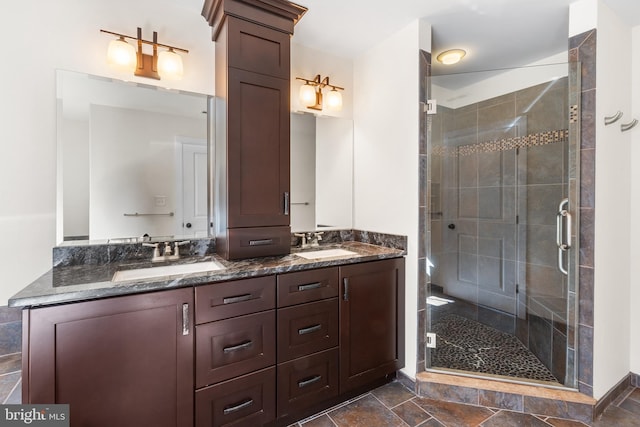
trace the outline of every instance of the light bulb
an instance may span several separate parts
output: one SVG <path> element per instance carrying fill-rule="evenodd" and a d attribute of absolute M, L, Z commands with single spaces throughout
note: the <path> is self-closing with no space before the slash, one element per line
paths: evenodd
<path fill-rule="evenodd" d="M 125 72 L 133 72 L 136 67 L 136 52 L 134 47 L 126 42 L 122 36 L 118 40 L 113 40 L 109 43 L 107 55 L 107 61 L 111 67 L 118 71 Z"/>
<path fill-rule="evenodd" d="M 159 51 L 157 65 L 158 73 L 162 79 L 179 80 L 183 77 L 183 65 L 181 56 L 174 52 L 172 48 L 167 51 Z"/>
<path fill-rule="evenodd" d="M 343 102 L 342 101 L 342 96 L 340 92 L 335 88 L 334 88 L 326 94 L 326 103 L 328 108 L 332 110 L 337 111 L 341 110 Z"/>
<path fill-rule="evenodd" d="M 436 57 L 438 61 L 445 65 L 450 65 L 458 63 L 466 54 L 466 51 L 459 49 L 451 49 L 453 50 L 448 50 L 441 53 Z"/>
<path fill-rule="evenodd" d="M 311 85 L 306 83 L 300 87 L 299 96 L 300 103 L 306 106 L 315 104 L 316 99 L 316 95 L 315 88 Z"/>

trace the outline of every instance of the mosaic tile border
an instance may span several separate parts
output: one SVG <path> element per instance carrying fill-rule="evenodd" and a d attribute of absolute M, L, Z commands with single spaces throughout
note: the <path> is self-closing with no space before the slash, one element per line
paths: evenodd
<path fill-rule="evenodd" d="M 432 154 L 442 156 L 466 156 L 478 153 L 484 153 L 506 151 L 514 149 L 532 147 L 564 142 L 568 141 L 569 137 L 569 129 L 562 129 L 536 133 L 524 136 L 507 138 L 466 145 L 455 147 L 437 146 L 432 148 Z"/>

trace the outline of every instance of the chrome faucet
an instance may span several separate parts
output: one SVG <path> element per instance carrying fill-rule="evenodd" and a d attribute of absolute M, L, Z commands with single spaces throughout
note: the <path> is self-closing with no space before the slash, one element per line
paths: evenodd
<path fill-rule="evenodd" d="M 301 237 L 301 243 L 300 248 L 305 249 L 311 247 L 319 247 L 319 241 L 322 240 L 322 235 L 325 232 L 307 232 L 305 233 L 294 233 L 294 236 Z"/>
<path fill-rule="evenodd" d="M 186 244 L 191 242 L 187 240 L 188 241 L 175 242 L 173 251 L 171 247 L 171 242 L 165 242 L 164 247 L 164 253 L 160 255 L 159 243 L 149 243 L 143 242 L 142 246 L 155 248 L 154 249 L 151 261 L 154 262 L 167 261 L 174 260 L 178 260 L 180 257 L 179 247 Z"/>

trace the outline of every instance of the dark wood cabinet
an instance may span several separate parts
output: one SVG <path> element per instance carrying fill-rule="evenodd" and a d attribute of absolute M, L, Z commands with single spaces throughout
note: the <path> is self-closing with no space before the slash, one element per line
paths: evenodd
<path fill-rule="evenodd" d="M 69 404 L 73 425 L 135 427 L 145 425 L 173 427 L 193 425 L 193 288 L 182 289 L 25 310 L 24 314 L 26 347 L 23 381 L 23 403 L 54 403 Z"/>
<path fill-rule="evenodd" d="M 404 258 L 392 259 L 351 265 L 340 267 L 341 288 L 340 308 L 340 392 L 343 393 L 365 385 L 396 371 L 404 366 Z"/>
<path fill-rule="evenodd" d="M 223 426 L 246 427 L 255 427 L 264 425 L 274 420 L 276 411 L 275 376 L 275 368 L 271 367 L 251 374 L 246 375 L 196 391 L 195 405 L 196 415 L 195 427 L 219 427 Z"/>
<path fill-rule="evenodd" d="M 216 188 L 215 197 L 217 250 L 225 258 L 234 259 L 287 254 L 290 250 L 290 163 L 290 41 L 294 25 L 307 9 L 284 0 L 205 0 L 203 15 L 213 28 L 213 37 L 216 44 L 216 96 L 218 100 L 216 107 Z"/>

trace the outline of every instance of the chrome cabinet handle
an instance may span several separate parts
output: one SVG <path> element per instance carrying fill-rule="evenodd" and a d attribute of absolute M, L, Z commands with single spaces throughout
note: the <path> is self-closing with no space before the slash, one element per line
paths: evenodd
<path fill-rule="evenodd" d="M 284 215 L 289 215 L 289 192 L 284 192 Z"/>
<path fill-rule="evenodd" d="M 317 289 L 321 287 L 322 287 L 322 283 L 318 282 L 315 282 L 315 283 L 300 285 L 298 287 L 298 291 L 303 291 Z"/>
<path fill-rule="evenodd" d="M 250 340 L 240 344 L 228 347 L 223 348 L 223 353 L 226 354 L 241 350 L 246 349 L 252 346 L 253 342 Z"/>
<path fill-rule="evenodd" d="M 182 305 L 182 335 L 184 336 L 189 335 L 190 331 L 189 332 L 190 327 L 189 316 L 189 305 L 190 304 L 186 303 Z"/>
<path fill-rule="evenodd" d="M 344 286 L 343 300 L 345 301 L 349 301 L 349 279 L 345 277 L 343 280 Z"/>
<path fill-rule="evenodd" d="M 322 377 L 323 376 L 317 375 L 308 379 L 299 381 L 298 383 L 298 387 L 301 388 L 308 386 L 319 381 Z"/>
<path fill-rule="evenodd" d="M 564 259 L 564 255 L 572 246 L 571 236 L 572 224 L 572 217 L 568 210 L 569 199 L 565 198 L 559 203 L 558 212 L 556 216 L 556 242 L 558 249 L 558 268 L 563 274 L 568 275 L 568 271 L 564 266 L 565 262 Z"/>
<path fill-rule="evenodd" d="M 299 329 L 298 332 L 299 335 L 303 335 L 315 332 L 322 329 L 322 325 L 321 324 L 317 324 L 309 327 Z"/>
<path fill-rule="evenodd" d="M 252 299 L 252 295 L 250 294 L 243 294 L 243 295 L 227 297 L 223 298 L 223 304 L 230 304 L 242 302 L 247 301 Z"/>
<path fill-rule="evenodd" d="M 253 399 L 249 399 L 245 401 L 235 405 L 226 407 L 222 410 L 224 415 L 228 415 L 234 412 L 241 410 L 250 406 L 253 404 Z"/>
<path fill-rule="evenodd" d="M 259 240 L 250 240 L 249 242 L 249 246 L 264 246 L 273 244 L 273 239 L 261 239 Z"/>

